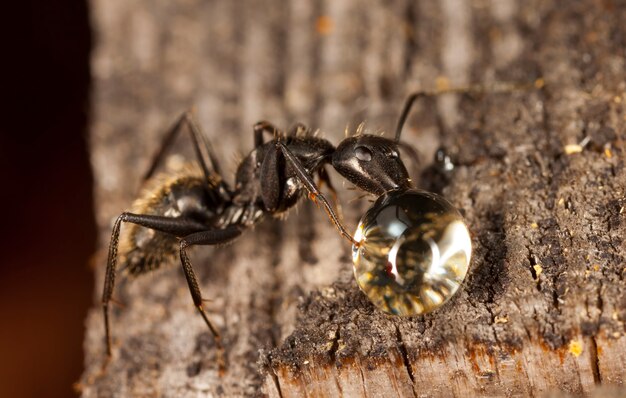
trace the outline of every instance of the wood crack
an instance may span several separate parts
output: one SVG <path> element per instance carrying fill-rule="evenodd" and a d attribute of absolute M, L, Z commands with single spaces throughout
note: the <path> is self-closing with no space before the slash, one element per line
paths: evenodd
<path fill-rule="evenodd" d="M 406 346 L 403 340 L 401 332 L 399 327 L 396 323 L 395 327 L 396 335 L 396 340 L 398 345 L 398 349 L 400 353 L 407 373 L 411 382 L 411 386 L 414 391 L 415 381 L 411 364 Z"/>
<path fill-rule="evenodd" d="M 339 349 L 340 331 L 339 326 L 337 326 L 331 346 L 329 351 L 329 355 L 332 367 L 337 371 L 339 371 L 339 367 L 338 365 L 336 356 Z M 340 396 L 344 397 L 343 396 L 343 391 L 336 373 L 333 378 L 334 378 L 335 384 L 339 392 Z M 332 316 L 330 320 L 332 323 Z"/>
<path fill-rule="evenodd" d="M 279 378 L 273 369 L 268 372 L 271 374 L 271 377 L 278 393 L 278 397 L 281 398 L 283 398 L 283 394 Z"/>
<path fill-rule="evenodd" d="M 589 340 L 590 340 L 590 346 L 589 350 L 591 370 L 592 371 L 594 383 L 597 385 L 602 383 L 602 377 L 600 371 L 599 357 L 598 352 L 598 348 L 595 336 L 591 336 Z"/>

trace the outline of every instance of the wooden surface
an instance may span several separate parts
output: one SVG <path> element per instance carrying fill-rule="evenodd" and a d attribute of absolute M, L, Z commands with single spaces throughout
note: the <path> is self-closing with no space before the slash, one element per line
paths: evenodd
<path fill-rule="evenodd" d="M 413 90 L 481 83 L 546 81 L 544 89 L 441 98 L 436 105 L 417 107 L 404 134 L 424 160 L 413 177 L 423 188 L 440 189 L 464 214 L 473 233 L 474 257 L 466 282 L 455 298 L 437 312 L 423 317 L 403 319 L 380 314 L 358 290 L 351 276 L 350 247 L 336 233 L 321 210 L 308 203 L 291 212 L 286 221 L 268 220 L 228 247 L 195 249 L 192 259 L 200 275 L 209 314 L 224 335 L 229 371 L 218 376 L 213 339 L 193 307 L 180 267 L 174 266 L 117 286 L 115 297 L 125 305 L 113 310 L 114 358 L 103 373 L 103 327 L 97 299 L 87 321 L 85 372 L 79 384 L 83 396 L 238 396 L 262 393 L 272 396 L 533 396 L 556 390 L 577 394 L 621 394 L 626 377 L 626 247 L 624 146 L 626 118 L 626 1 L 396 1 L 384 3 L 375 1 L 155 1 L 91 0 L 91 14 L 97 43 L 93 56 L 93 109 L 91 142 L 101 249 L 95 260 L 98 288 L 102 285 L 105 251 L 113 218 L 129 207 L 140 188 L 140 178 L 167 127 L 185 110 L 195 106 L 199 123 L 216 148 L 230 179 L 236 163 L 234 155 L 252 149 L 252 123 L 265 118 L 285 128 L 298 121 L 318 129 L 335 144 L 364 120 L 368 132 L 391 131 L 403 100 Z M 438 179 L 427 166 L 437 145 L 447 145 L 458 163 L 448 182 Z M 352 200 L 358 193 L 340 190 L 347 222 L 351 229 L 369 203 Z M 443 120 L 444 132 L 436 129 L 435 113 Z M 588 143 L 579 153 L 574 145 L 588 137 Z"/>

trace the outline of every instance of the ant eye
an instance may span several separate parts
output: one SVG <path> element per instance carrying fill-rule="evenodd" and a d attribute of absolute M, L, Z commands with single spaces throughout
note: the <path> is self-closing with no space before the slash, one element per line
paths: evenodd
<path fill-rule="evenodd" d="M 389 157 L 394 159 L 399 157 L 399 155 L 397 151 L 393 150 L 392 150 L 389 155 Z"/>
<path fill-rule="evenodd" d="M 355 154 L 356 158 L 362 161 L 370 161 L 372 158 L 372 152 L 367 148 L 363 146 L 360 146 L 355 149 Z"/>

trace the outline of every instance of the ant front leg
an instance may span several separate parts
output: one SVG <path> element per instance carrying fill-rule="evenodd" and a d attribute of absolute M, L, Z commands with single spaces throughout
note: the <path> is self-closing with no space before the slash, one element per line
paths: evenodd
<path fill-rule="evenodd" d="M 309 194 L 310 199 L 317 203 L 318 201 L 322 204 L 330 219 L 337 228 L 342 236 L 349 240 L 354 245 L 360 245 L 345 228 L 339 218 L 326 198 L 316 185 L 312 176 L 293 153 L 281 142 L 277 141 L 276 146 L 279 151 L 284 155 L 287 162 L 295 169 L 297 179 L 305 186 Z"/>
<path fill-rule="evenodd" d="M 335 188 L 330 179 L 330 177 L 327 171 L 323 166 L 318 170 L 318 174 L 319 188 L 323 188 L 324 185 L 326 185 L 329 191 L 336 209 L 336 213 L 339 220 L 343 220 L 342 208 L 338 198 L 337 192 Z"/>

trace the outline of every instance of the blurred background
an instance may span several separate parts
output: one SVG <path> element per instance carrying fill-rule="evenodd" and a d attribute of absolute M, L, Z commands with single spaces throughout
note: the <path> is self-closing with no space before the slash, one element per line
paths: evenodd
<path fill-rule="evenodd" d="M 90 269 L 89 260 L 95 249 L 96 233 L 92 205 L 92 180 L 86 145 L 86 131 L 89 109 L 89 57 L 92 38 L 90 33 L 86 0 L 60 0 L 52 2 L 36 0 L 30 3 L 30 40 L 14 40 L 19 46 L 17 56 L 4 58 L 8 66 L 29 64 L 28 70 L 18 70 L 8 75 L 10 81 L 3 85 L 10 105 L 3 110 L 0 139 L 0 171 L 3 185 L 1 199 L 4 211 L 1 227 L 2 259 L 0 263 L 0 313 L 2 317 L 0 331 L 0 397 L 62 397 L 73 396 L 72 384 L 79 379 L 83 362 L 82 349 L 86 309 L 93 303 L 93 274 Z M 27 80 L 13 77 L 27 75 Z"/>

